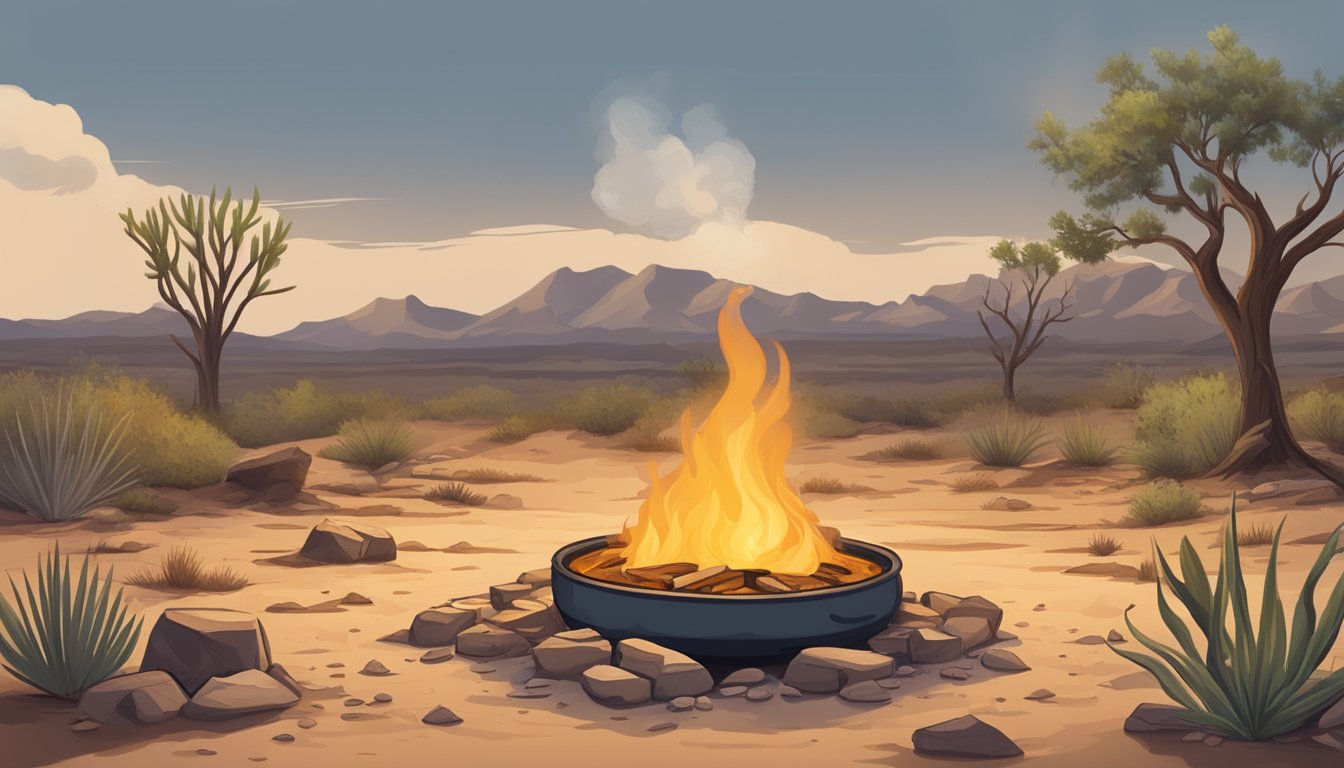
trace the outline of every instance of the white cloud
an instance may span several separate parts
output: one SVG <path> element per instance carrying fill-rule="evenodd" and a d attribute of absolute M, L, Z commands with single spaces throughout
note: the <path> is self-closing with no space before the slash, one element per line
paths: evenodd
<path fill-rule="evenodd" d="M 685 113 L 680 120 L 680 137 L 672 132 L 670 113 L 655 101 L 639 97 L 624 97 L 614 100 L 605 112 L 605 133 L 597 154 L 604 163 L 595 175 L 591 198 L 607 215 L 642 232 L 668 238 L 683 237 L 708 222 L 740 227 L 747 221 L 746 213 L 754 192 L 755 159 L 743 143 L 727 136 L 727 129 L 712 106 L 704 103 Z"/>

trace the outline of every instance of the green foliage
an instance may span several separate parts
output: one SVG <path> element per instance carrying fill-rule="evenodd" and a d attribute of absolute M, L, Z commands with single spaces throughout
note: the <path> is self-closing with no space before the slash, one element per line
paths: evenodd
<path fill-rule="evenodd" d="M 1181 478 L 1203 474 L 1217 465 L 1229 454 L 1237 439 L 1240 424 L 1239 397 L 1231 383 L 1221 374 L 1207 374 L 1188 377 L 1179 381 L 1157 384 L 1147 389 L 1136 415 L 1135 440 L 1132 457 L 1150 476 Z"/>
<path fill-rule="evenodd" d="M 485 503 L 487 499 L 485 495 L 471 490 L 464 482 L 449 482 L 433 487 L 426 495 L 427 499 L 447 502 L 469 506 L 478 506 Z"/>
<path fill-rule="evenodd" d="M 563 423 L 572 425 L 579 430 L 599 435 L 614 435 L 630 429 L 655 404 L 655 395 L 646 389 L 623 384 L 605 386 L 587 387 L 562 399 L 555 407 L 556 418 Z"/>
<path fill-rule="evenodd" d="M 450 394 L 430 399 L 422 404 L 422 413 L 426 418 L 444 421 L 485 418 L 502 418 L 518 410 L 519 398 L 515 393 L 492 385 L 483 384 L 462 389 Z"/>
<path fill-rule="evenodd" d="M 932 441 L 908 438 L 880 449 L 877 454 L 880 458 L 890 460 L 934 460 L 943 457 L 943 448 L 941 444 Z"/>
<path fill-rule="evenodd" d="M 1064 423 L 1062 435 L 1056 439 L 1056 444 L 1066 461 L 1083 466 L 1094 467 L 1106 466 L 1114 461 L 1117 449 L 1109 444 L 1103 427 L 1088 421 L 1080 415 Z"/>
<path fill-rule="evenodd" d="M 158 570 L 143 570 L 133 574 L 127 580 L 127 584 L 149 588 L 209 592 L 233 592 L 251 584 L 247 577 L 227 566 L 220 565 L 207 567 L 200 554 L 185 544 L 174 547 L 161 557 Z"/>
<path fill-rule="evenodd" d="M 1136 409 L 1140 406 L 1147 391 L 1156 381 L 1154 374 L 1146 368 L 1135 363 L 1123 362 L 1113 364 L 1108 367 L 1103 392 L 1104 402 L 1108 407 L 1127 409 Z"/>
<path fill-rule="evenodd" d="M 54 403 L 43 395 L 31 404 L 28 416 L 19 416 L 12 427 L 5 430 L 5 454 L 0 461 L 0 501 L 41 520 L 62 521 L 81 517 L 93 508 L 135 485 L 138 468 L 122 444 L 128 416 L 105 426 L 100 412 L 89 403 L 68 392 L 61 392 Z"/>
<path fill-rule="evenodd" d="M 1151 526 L 1193 519 L 1202 516 L 1205 512 L 1199 492 L 1195 489 L 1167 479 L 1161 479 L 1142 488 L 1129 502 L 1126 519 L 1133 524 Z"/>
<path fill-rule="evenodd" d="M 317 386 L 312 380 L 298 380 L 293 386 L 249 393 L 225 405 L 223 421 L 226 431 L 244 447 L 259 447 L 335 434 L 343 423 L 351 419 L 408 418 L 412 412 L 404 401 L 387 393 L 376 391 L 358 394 L 328 392 Z"/>
<path fill-rule="evenodd" d="M 547 428 L 543 421 L 532 415 L 515 414 L 507 417 L 488 434 L 490 439 L 499 442 L 517 442 Z"/>
<path fill-rule="evenodd" d="M 1240 552 L 1234 495 L 1229 524 L 1225 529 L 1217 581 L 1211 590 L 1202 560 L 1187 536 L 1180 546 L 1180 579 L 1154 542 L 1154 555 L 1163 577 L 1157 581 L 1157 602 L 1162 621 L 1177 643 L 1175 648 L 1141 632 L 1125 612 L 1129 631 L 1152 655 L 1111 646 L 1113 651 L 1152 674 L 1167 695 L 1189 712 L 1184 717 L 1197 724 L 1240 740 L 1267 740 L 1298 729 L 1320 715 L 1344 690 L 1344 669 L 1337 669 L 1313 684 L 1311 676 L 1331 654 L 1344 620 L 1344 576 L 1340 577 L 1319 613 L 1314 601 L 1317 587 L 1334 558 L 1344 552 L 1338 545 L 1344 525 L 1336 528 L 1323 546 L 1298 593 L 1290 631 L 1278 587 L 1277 564 L 1282 525 L 1274 537 L 1261 596 L 1258 622 L 1252 616 Z M 1166 597 L 1163 580 L 1189 616 L 1189 622 L 1173 610 Z M 1203 637 L 1198 642 L 1191 626 Z"/>
<path fill-rule="evenodd" d="M 1344 453 L 1344 393 L 1322 388 L 1306 392 L 1293 399 L 1287 407 L 1287 413 L 1292 430 L 1300 439 L 1315 440 L 1323 443 L 1331 450 L 1337 453 Z"/>
<path fill-rule="evenodd" d="M 998 467 L 1018 467 L 1027 462 L 1033 453 L 1047 442 L 1048 436 L 1040 419 L 1026 419 L 1005 410 L 984 425 L 965 431 L 964 436 L 971 454 L 981 464 Z"/>
<path fill-rule="evenodd" d="M 922 399 L 886 399 L 867 396 L 839 404 L 837 410 L 839 414 L 853 421 L 863 423 L 887 423 L 910 428 L 920 429 L 938 427 L 942 422 L 942 415 L 932 402 Z"/>
<path fill-rule="evenodd" d="M 990 249 L 989 256 L 1005 270 L 1014 270 L 1036 275 L 1042 274 L 1052 277 L 1058 273 L 1061 267 L 1059 253 L 1055 247 L 1047 243 L 1029 242 L 1019 246 L 1010 240 L 1003 239 Z"/>
<path fill-rule="evenodd" d="M 726 378 L 727 373 L 725 368 L 714 359 L 704 355 L 699 355 L 683 361 L 677 365 L 676 370 L 677 374 L 685 378 L 693 388 L 703 388 L 721 385 Z"/>
<path fill-rule="evenodd" d="M 389 463 L 402 461 L 411 455 L 414 449 L 414 433 L 409 423 L 396 418 L 362 418 L 350 420 L 341 425 L 339 442 L 318 451 L 320 456 L 371 470 L 377 469 Z"/>
<path fill-rule="evenodd" d="M 129 657 L 139 638 L 143 622 L 130 616 L 122 598 L 122 589 L 112 595 L 112 572 L 100 581 L 100 568 L 89 569 L 90 558 L 86 555 L 77 576 L 72 578 L 69 556 L 61 557 L 58 546 L 44 561 L 39 555 L 36 590 L 25 572 L 23 594 L 11 578 L 10 583 L 14 604 L 0 595 L 0 653 L 5 669 L 25 684 L 63 699 L 76 699 L 87 689 L 116 673 Z"/>

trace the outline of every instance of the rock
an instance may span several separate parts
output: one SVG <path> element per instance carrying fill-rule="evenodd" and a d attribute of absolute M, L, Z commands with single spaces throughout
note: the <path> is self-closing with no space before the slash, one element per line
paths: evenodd
<path fill-rule="evenodd" d="M 499 611 L 492 604 L 489 598 L 478 597 L 455 599 L 448 603 L 448 607 L 471 612 L 475 615 L 478 622 L 496 615 Z"/>
<path fill-rule="evenodd" d="M 668 704 L 668 710 L 679 712 L 689 711 L 693 709 L 695 702 L 695 698 L 690 696 L 683 696 L 672 699 Z"/>
<path fill-rule="evenodd" d="M 411 644 L 411 635 L 409 629 L 400 629 L 378 638 L 379 642 L 384 642 L 402 644 Z"/>
<path fill-rule="evenodd" d="M 803 696 L 802 692 L 790 685 L 781 685 L 778 690 L 780 696 L 784 698 L 799 698 Z"/>
<path fill-rule="evenodd" d="M 514 601 L 529 596 L 536 588 L 530 585 L 515 583 L 490 586 L 490 602 L 493 608 L 500 611 L 510 608 Z"/>
<path fill-rule="evenodd" d="M 713 678 L 703 666 L 686 655 L 641 639 L 621 640 L 616 649 L 617 666 L 653 681 L 653 698 L 668 699 L 688 695 L 694 696 L 709 692 L 714 686 Z"/>
<path fill-rule="evenodd" d="M 537 670 L 556 677 L 572 677 L 593 666 L 611 663 L 612 645 L 592 629 L 578 629 L 559 633 L 543 641 L 531 650 Z"/>
<path fill-rule="evenodd" d="M 918 729 L 913 733 L 913 741 L 916 753 L 935 756 L 980 759 L 993 759 L 1017 757 L 1023 754 L 1022 750 L 1002 732 L 973 716 L 970 715 Z"/>
<path fill-rule="evenodd" d="M 1344 497 L 1335 486 L 1327 486 L 1308 491 L 1292 501 L 1294 506 L 1309 506 L 1338 504 Z"/>
<path fill-rule="evenodd" d="M 548 568 L 527 571 L 520 574 L 516 581 L 520 584 L 530 585 L 535 587 L 548 586 L 552 585 L 552 571 Z"/>
<path fill-rule="evenodd" d="M 273 500 L 285 500 L 293 498 L 303 489 L 312 460 L 312 456 L 298 447 L 288 447 L 263 456 L 239 462 L 228 469 L 225 480 L 242 486 Z"/>
<path fill-rule="evenodd" d="M 970 679 L 970 674 L 965 670 L 953 667 L 948 667 L 939 671 L 942 678 L 957 681 L 965 681 Z"/>
<path fill-rule="evenodd" d="M 1033 506 L 1025 500 L 1000 496 L 981 506 L 984 510 L 1007 511 L 1021 511 L 1029 509 Z"/>
<path fill-rule="evenodd" d="M 299 728 L 307 730 L 316 727 L 317 723 L 313 718 L 300 718 L 296 723 Z"/>
<path fill-rule="evenodd" d="M 455 649 L 451 648 L 440 648 L 427 651 L 420 656 L 420 662 L 427 664 L 435 664 L 445 662 L 451 660 L 455 655 Z"/>
<path fill-rule="evenodd" d="M 372 605 L 373 601 L 369 598 L 356 592 L 349 592 L 346 596 L 340 599 L 339 605 Z"/>
<path fill-rule="evenodd" d="M 1015 653 L 1004 649 L 992 648 L 984 653 L 980 660 L 982 665 L 986 668 L 994 671 L 1009 672 L 1019 672 L 1031 670 Z"/>
<path fill-rule="evenodd" d="M 264 711 L 284 709 L 298 702 L 300 697 L 270 676 L 258 670 L 247 670 L 228 676 L 210 678 L 191 698 L 182 709 L 182 713 L 189 718 L 199 720 L 223 720 Z"/>
<path fill-rule="evenodd" d="M 300 698 L 304 695 L 304 688 L 288 672 L 285 667 L 279 664 L 272 664 L 266 671 L 267 674 L 280 683 Z"/>
<path fill-rule="evenodd" d="M 892 697 L 888 690 L 879 685 L 875 680 L 865 680 L 846 685 L 839 692 L 839 697 L 843 700 L 853 703 L 870 704 L 886 703 L 891 701 Z"/>
<path fill-rule="evenodd" d="M 372 526 L 326 519 L 311 530 L 299 553 L 302 557 L 318 562 L 331 564 L 363 562 L 383 562 L 396 560 L 396 544 L 392 536 L 385 530 Z"/>
<path fill-rule="evenodd" d="M 422 717 L 422 723 L 429 725 L 442 726 L 449 726 L 458 724 L 463 722 L 463 719 L 446 707 L 440 705 L 435 707 Z"/>
<path fill-rule="evenodd" d="M 360 670 L 360 674 L 371 676 L 386 676 L 392 673 L 381 661 L 375 659 L 367 662 L 365 666 Z"/>
<path fill-rule="evenodd" d="M 1106 639 L 1098 635 L 1089 635 L 1078 638 L 1072 642 L 1076 644 L 1085 645 L 1102 645 L 1106 643 Z"/>
<path fill-rule="evenodd" d="M 933 610 L 941 617 L 946 613 L 946 611 L 961 601 L 963 598 L 951 594 L 933 591 L 929 591 L 922 594 L 920 598 L 920 603 L 924 606 Z"/>
<path fill-rule="evenodd" d="M 678 723 L 669 721 L 662 721 L 650 725 L 646 730 L 649 732 L 662 732 L 676 729 L 679 725 Z"/>
<path fill-rule="evenodd" d="M 1056 694 L 1048 689 L 1039 689 L 1027 695 L 1024 698 L 1031 701 L 1042 701 L 1054 698 Z"/>
<path fill-rule="evenodd" d="M 527 655 L 532 648 L 526 639 L 514 632 L 498 627 L 483 624 L 466 629 L 457 636 L 456 644 L 457 652 L 468 657 L 493 659 L 500 658 L 510 658 Z"/>
<path fill-rule="evenodd" d="M 119 525 L 125 521 L 126 515 L 121 509 L 114 507 L 97 507 L 85 513 L 85 517 L 90 520 L 96 525 L 103 527 L 114 527 Z"/>
<path fill-rule="evenodd" d="M 97 730 L 101 727 L 97 722 L 90 720 L 82 720 L 72 723 L 68 727 L 71 732 L 88 732 Z"/>
<path fill-rule="evenodd" d="M 698 711 L 712 711 L 714 708 L 712 700 L 705 696 L 702 695 L 695 697 L 694 709 Z"/>
<path fill-rule="evenodd" d="M 1251 499 L 1267 498 L 1287 494 L 1318 490 L 1330 486 L 1326 481 L 1319 479 L 1290 479 L 1261 483 L 1244 494 Z"/>
<path fill-rule="evenodd" d="M 904 678 L 910 678 L 915 676 L 919 672 L 916 668 L 907 665 L 903 665 L 896 668 L 893 673 L 893 677 Z"/>
<path fill-rule="evenodd" d="M 1338 752 L 1344 752 L 1344 740 L 1334 734 L 1326 733 L 1313 735 L 1311 740 L 1320 745 Z"/>
<path fill-rule="evenodd" d="M 961 657 L 964 652 L 964 644 L 962 638 L 933 629 L 920 629 L 914 631 L 909 638 L 909 651 L 911 659 L 916 663 L 936 663 L 954 660 Z"/>
<path fill-rule="evenodd" d="M 890 656 L 902 658 L 909 658 L 909 639 L 915 630 L 908 627 L 901 627 L 891 626 L 866 641 L 869 649 L 875 652 Z"/>
<path fill-rule="evenodd" d="M 281 743 L 291 743 L 297 739 L 293 734 L 287 733 L 281 733 L 272 737 L 273 741 Z"/>
<path fill-rule="evenodd" d="M 774 696 L 773 692 L 768 688 L 764 686 L 759 686 L 748 689 L 745 698 L 750 701 L 757 702 L 769 700 Z"/>
<path fill-rule="evenodd" d="M 882 688 L 889 690 L 895 690 L 900 688 L 901 684 L 899 680 L 892 678 L 889 678 L 876 681 Z"/>
<path fill-rule="evenodd" d="M 634 705 L 648 702 L 651 698 L 652 684 L 650 680 L 615 666 L 604 664 L 591 667 L 583 672 L 581 678 L 581 685 L 591 698 L 600 703 L 607 704 Z"/>
<path fill-rule="evenodd" d="M 457 637 L 462 631 L 476 623 L 475 613 L 452 608 L 422 610 L 414 619 L 410 631 L 410 643 L 420 647 L 433 647 L 449 645 L 455 642 Z"/>
<path fill-rule="evenodd" d="M 938 612 L 917 602 L 907 602 L 903 601 L 898 612 L 890 624 L 895 627 L 920 628 L 931 628 L 942 622 L 943 618 Z"/>
<path fill-rule="evenodd" d="M 515 600 L 512 607 L 486 619 L 486 622 L 515 632 L 533 643 L 538 643 L 559 632 L 565 631 L 566 627 L 558 611 L 554 606 L 531 600 Z"/>
<path fill-rule="evenodd" d="M 720 683 L 720 687 L 742 685 L 749 686 L 756 685 L 765 681 L 767 677 L 766 673 L 762 669 L 751 667 L 737 670 L 729 674 Z"/>
<path fill-rule="evenodd" d="M 813 693 L 835 693 L 852 683 L 878 679 L 890 676 L 894 666 L 892 658 L 869 651 L 822 647 L 805 649 L 790 662 L 784 675 L 783 682 L 804 692 Z"/>
<path fill-rule="evenodd" d="M 944 618 L 949 619 L 967 617 L 983 618 L 989 625 L 991 638 L 999 632 L 1003 617 L 1003 611 L 999 606 L 983 597 L 976 595 L 964 599 L 947 609 Z"/>
<path fill-rule="evenodd" d="M 986 619 L 976 616 L 959 616 L 949 618 L 939 627 L 939 631 L 947 635 L 960 638 L 963 644 L 963 651 L 975 648 L 995 640 L 993 629 Z"/>
<path fill-rule="evenodd" d="M 744 695 L 747 691 L 747 687 L 743 685 L 737 685 L 733 686 L 721 686 L 718 693 L 722 696 L 731 698 Z"/>
<path fill-rule="evenodd" d="M 263 671 L 271 666 L 269 646 L 264 629 L 256 617 L 245 612 L 223 609 L 168 608 L 160 615 L 149 636 L 140 671 L 162 670 L 175 678 L 188 695 L 195 694 L 211 677 L 224 677 L 249 670 Z"/>
<path fill-rule="evenodd" d="M 1318 727 L 1324 730 L 1331 730 L 1340 728 L 1344 728 L 1344 697 L 1341 697 L 1322 714 L 1318 722 Z"/>
<path fill-rule="evenodd" d="M 175 717 L 187 701 L 187 697 L 173 677 L 160 669 L 114 677 L 103 681 L 85 691 L 78 704 L 78 711 L 83 716 L 100 723 L 110 722 L 118 715 L 138 724 L 156 724 Z"/>
<path fill-rule="evenodd" d="M 1106 639 L 1111 643 L 1123 643 L 1127 641 L 1124 635 L 1113 629 L 1110 630 Z"/>
<path fill-rule="evenodd" d="M 501 493 L 490 497 L 486 502 L 486 506 L 499 509 L 523 509 L 523 500 L 519 497 L 514 495 Z"/>

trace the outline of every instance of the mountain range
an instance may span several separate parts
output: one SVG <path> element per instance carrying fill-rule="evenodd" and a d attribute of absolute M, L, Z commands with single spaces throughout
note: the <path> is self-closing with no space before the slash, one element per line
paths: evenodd
<path fill-rule="evenodd" d="M 350 350 L 430 348 L 601 342 L 635 344 L 705 340 L 715 334 L 717 312 L 735 284 L 702 271 L 652 265 L 635 274 L 610 266 L 580 272 L 565 268 L 555 271 L 518 297 L 483 315 L 430 306 L 414 296 L 378 299 L 346 316 L 304 323 L 270 338 L 281 342 Z M 1137 258 L 1074 266 L 1060 272 L 1050 290 L 1056 296 L 1065 284 L 1073 287 L 1074 320 L 1051 327 L 1051 333 L 1075 340 L 1110 343 L 1154 339 L 1193 343 L 1221 333 L 1190 272 Z M 743 317 L 756 334 L 784 339 L 855 339 L 977 337 L 983 334 L 977 313 L 988 290 L 993 301 L 1002 300 L 998 279 L 974 274 L 964 282 L 934 287 L 924 294 L 882 304 L 829 300 L 810 293 L 783 295 L 756 287 L 743 306 Z M 158 304 L 141 313 L 87 312 L 60 320 L 0 320 L 0 339 L 80 338 L 102 336 L 141 337 L 185 332 L 185 323 L 173 310 Z M 1344 275 L 1286 290 L 1277 307 L 1273 330 L 1281 337 L 1344 333 Z M 1225 276 L 1234 286 L 1239 278 L 1230 273 Z"/>

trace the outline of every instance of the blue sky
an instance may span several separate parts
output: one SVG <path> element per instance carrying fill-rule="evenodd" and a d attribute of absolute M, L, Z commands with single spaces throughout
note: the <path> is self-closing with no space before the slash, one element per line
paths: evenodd
<path fill-rule="evenodd" d="M 1077 120 L 1101 102 L 1091 76 L 1109 52 L 1202 46 L 1204 31 L 1226 22 L 1262 53 L 1280 56 L 1293 73 L 1344 70 L 1337 33 L 1344 16 L 1337 2 L 1258 3 L 1250 2 L 677 2 L 317 2 L 233 0 L 229 3 L 57 1 L 8 5 L 0 31 L 0 76 L 46 101 L 70 103 L 117 160 L 158 160 L 120 167 L 155 182 L 207 190 L 212 184 L 257 187 L 270 199 L 370 197 L 378 200 L 304 212 L 299 227 L 307 237 L 403 241 L 447 237 L 486 227 L 541 223 L 619 228 L 590 199 L 602 113 L 612 97 L 637 90 L 656 97 L 675 113 L 709 102 L 757 160 L 752 219 L 787 222 L 854 243 L 858 250 L 938 235 L 1042 235 L 1048 214 L 1072 200 L 1025 148 L 1035 118 L 1047 107 Z"/>

